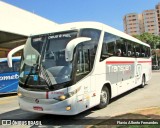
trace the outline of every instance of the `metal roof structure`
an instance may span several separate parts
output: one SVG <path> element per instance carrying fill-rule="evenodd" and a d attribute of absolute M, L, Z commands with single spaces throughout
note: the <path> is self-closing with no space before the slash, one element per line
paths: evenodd
<path fill-rule="evenodd" d="M 28 36 L 36 32 L 42 32 L 49 29 L 54 29 L 55 26 L 58 25 L 58 24 L 49 20 L 39 16 L 35 14 L 24 10 L 14 6 L 6 3 L 2 1 L 0 1 L 0 48 L 13 48 L 22 44 L 24 44 Z"/>

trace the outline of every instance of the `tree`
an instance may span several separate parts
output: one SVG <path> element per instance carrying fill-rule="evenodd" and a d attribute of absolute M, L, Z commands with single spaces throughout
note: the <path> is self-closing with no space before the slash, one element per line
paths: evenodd
<path fill-rule="evenodd" d="M 136 35 L 132 36 L 150 45 L 152 49 L 160 48 L 160 36 L 158 36 L 148 33 L 144 32 L 146 33 L 144 33 L 140 35 Z"/>
<path fill-rule="evenodd" d="M 160 66 L 160 49 L 159 51 L 160 47 L 160 36 L 158 36 L 148 33 L 144 33 L 140 35 L 134 35 L 134 37 L 144 42 L 145 42 L 151 46 L 152 52 L 152 59 L 153 65 L 157 65 Z"/>

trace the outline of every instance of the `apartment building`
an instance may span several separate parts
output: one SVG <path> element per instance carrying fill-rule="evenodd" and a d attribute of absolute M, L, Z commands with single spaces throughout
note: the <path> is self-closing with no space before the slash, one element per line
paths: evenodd
<path fill-rule="evenodd" d="M 124 29 L 125 33 L 126 33 L 130 35 L 134 35 L 141 34 L 141 30 L 142 32 L 140 25 L 141 27 L 141 21 L 139 20 L 143 17 L 141 16 L 143 15 L 135 13 L 131 13 L 126 15 L 125 15 L 123 19 Z"/>
<path fill-rule="evenodd" d="M 157 35 L 159 34 L 159 30 L 158 23 L 157 14 L 156 10 L 145 10 L 145 12 L 144 10 L 142 14 L 144 25 L 143 24 L 144 30 L 144 32 L 147 32 L 152 34 Z"/>
<path fill-rule="evenodd" d="M 155 8 L 156 8 L 157 16 L 158 24 L 159 34 L 160 32 L 160 3 L 158 3 Z"/>
<path fill-rule="evenodd" d="M 130 35 L 138 35 L 143 33 L 146 32 L 156 35 L 160 35 L 160 3 L 158 3 L 155 7 L 155 9 L 148 10 L 144 10 L 141 14 L 134 13 L 126 14 L 123 19 L 124 31 L 126 33 Z"/>

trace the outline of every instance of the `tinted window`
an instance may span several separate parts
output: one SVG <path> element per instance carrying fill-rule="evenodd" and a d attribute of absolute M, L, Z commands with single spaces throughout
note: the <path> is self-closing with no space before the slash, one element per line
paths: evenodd
<path fill-rule="evenodd" d="M 103 41 L 102 49 L 101 54 L 101 61 L 111 56 L 115 55 L 115 44 L 116 36 L 113 35 L 108 33 L 105 33 Z"/>
<path fill-rule="evenodd" d="M 127 55 L 126 52 L 126 40 L 122 38 L 117 38 L 116 43 L 116 55 L 119 56 L 126 56 Z"/>
<path fill-rule="evenodd" d="M 9 68 L 7 62 L 2 62 L 4 63 L 0 63 L 0 68 L 1 66 L 0 71 L 0 73 L 4 73 L 13 72 L 13 68 Z"/>
<path fill-rule="evenodd" d="M 95 40 L 93 41 L 98 41 L 100 36 L 101 31 L 100 30 L 92 29 L 81 29 L 80 32 L 79 37 L 89 37 L 93 40 L 91 41 Z"/>
<path fill-rule="evenodd" d="M 18 72 L 19 72 L 20 66 L 20 62 L 19 61 L 17 62 L 13 62 L 13 71 Z"/>
<path fill-rule="evenodd" d="M 151 56 L 151 52 L 149 47 L 147 47 L 146 50 L 146 57 L 150 57 Z"/>
<path fill-rule="evenodd" d="M 140 57 L 144 58 L 145 56 L 146 50 L 146 46 L 141 45 L 141 50 Z"/>
<path fill-rule="evenodd" d="M 7 62 L 1 62 L 0 65 L 0 73 L 7 73 L 14 72 L 18 72 L 20 67 L 20 62 L 13 62 L 13 67 L 11 68 L 9 68 Z"/>
<path fill-rule="evenodd" d="M 70 31 L 72 32 L 55 33 L 49 35 L 48 38 L 47 46 L 44 54 L 44 58 L 42 62 L 43 62 L 42 64 L 44 65 L 46 69 L 51 68 L 57 66 L 67 66 L 69 64 L 65 59 L 65 49 L 68 43 L 73 39 L 77 37 L 77 32 L 73 31 L 74 32 Z"/>
<path fill-rule="evenodd" d="M 32 40 L 31 44 L 33 48 L 35 48 L 40 54 L 42 50 L 42 48 L 46 39 L 43 35 L 42 37 L 33 37 Z"/>
<path fill-rule="evenodd" d="M 80 43 L 76 48 L 76 54 L 77 58 L 76 63 L 77 63 L 76 68 L 76 80 L 75 80 L 76 82 L 83 78 L 84 77 L 92 70 L 94 63 L 96 53 L 99 40 L 101 32 L 100 30 L 94 29 L 81 29 L 80 32 L 79 36 L 82 37 L 89 37 L 92 39 L 89 41 Z"/>
<path fill-rule="evenodd" d="M 128 46 L 127 44 L 128 48 L 127 53 L 128 55 L 126 56 L 130 57 L 134 57 L 134 43 L 130 41 L 127 42 Z"/>
<path fill-rule="evenodd" d="M 100 59 L 101 61 L 109 57 L 114 55 L 115 56 L 119 56 L 124 57 L 128 56 L 129 57 L 139 57 L 143 58 L 151 56 L 150 55 L 150 48 L 148 47 L 135 42 L 122 38 L 118 36 L 112 35 L 114 34 L 105 33 L 103 41 L 102 49 L 101 54 L 101 59 Z"/>
<path fill-rule="evenodd" d="M 82 37 L 89 37 L 92 39 L 86 43 L 86 41 L 84 44 L 82 43 L 84 46 L 85 44 L 87 48 L 88 48 L 90 56 L 90 70 L 92 70 L 95 58 L 96 53 L 99 40 L 101 32 L 101 31 L 96 29 L 92 29 L 86 28 L 88 29 L 81 29 L 80 32 L 79 36 Z"/>
<path fill-rule="evenodd" d="M 141 44 L 135 44 L 135 56 L 138 57 L 139 57 L 141 52 L 140 45 Z"/>
<path fill-rule="evenodd" d="M 78 56 L 77 60 L 76 75 L 76 81 L 78 81 L 88 74 L 90 71 L 90 66 L 89 63 L 90 65 L 89 60 L 90 60 L 89 57 L 89 53 L 88 49 L 85 48 L 86 46 L 82 44 L 78 46 L 77 47 L 77 58 Z"/>

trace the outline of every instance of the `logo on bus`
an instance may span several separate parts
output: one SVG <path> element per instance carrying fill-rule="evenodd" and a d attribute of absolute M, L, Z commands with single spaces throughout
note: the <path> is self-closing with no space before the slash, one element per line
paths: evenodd
<path fill-rule="evenodd" d="M 38 105 L 39 101 L 38 98 L 37 100 L 36 98 L 35 101 Z"/>
<path fill-rule="evenodd" d="M 13 75 L 5 76 L 0 76 L 0 80 L 2 81 L 3 80 L 12 80 L 20 78 L 19 77 L 19 75 L 17 74 Z"/>
<path fill-rule="evenodd" d="M 108 65 L 109 69 L 109 73 L 112 72 L 123 72 L 123 74 L 127 71 L 131 71 L 131 65 Z"/>

